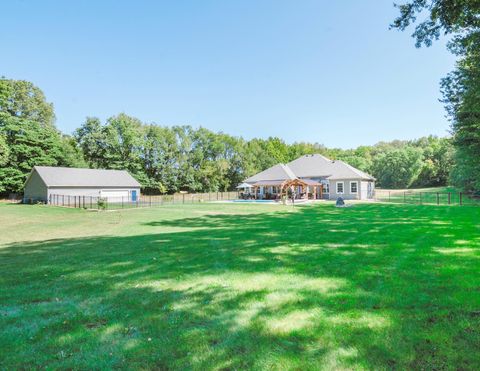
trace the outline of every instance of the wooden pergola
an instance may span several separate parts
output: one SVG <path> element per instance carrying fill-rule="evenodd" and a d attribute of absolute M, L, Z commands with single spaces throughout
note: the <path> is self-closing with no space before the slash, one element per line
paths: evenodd
<path fill-rule="evenodd" d="M 288 191 L 293 187 L 302 187 L 302 193 L 305 193 L 308 200 L 308 194 L 312 193 L 313 199 L 317 199 L 317 188 L 319 188 L 319 198 L 321 199 L 323 195 L 323 187 L 322 183 L 315 181 L 311 179 L 301 179 L 297 178 L 295 179 L 275 180 L 255 182 L 252 186 L 255 199 L 257 199 L 257 189 L 261 187 L 277 187 L 281 190 L 278 194 L 281 199 L 284 195 L 288 197 Z M 308 192 L 310 187 L 313 187 L 313 192 Z"/>

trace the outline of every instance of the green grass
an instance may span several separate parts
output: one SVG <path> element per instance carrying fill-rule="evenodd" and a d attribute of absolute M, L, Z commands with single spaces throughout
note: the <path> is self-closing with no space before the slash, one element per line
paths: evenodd
<path fill-rule="evenodd" d="M 358 204 L 350 208 L 339 209 L 325 203 L 313 206 L 290 207 L 265 205 L 202 204 L 99 213 L 41 206 L 0 205 L 0 369 L 39 368 L 86 369 L 333 369 L 480 369 L 480 226 L 480 208 L 386 204 Z"/>

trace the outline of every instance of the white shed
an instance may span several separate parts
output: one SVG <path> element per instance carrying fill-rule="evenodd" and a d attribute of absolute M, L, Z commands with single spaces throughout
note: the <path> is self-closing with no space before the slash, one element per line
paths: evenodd
<path fill-rule="evenodd" d="M 121 199 L 127 201 L 136 201 L 140 195 L 140 183 L 133 178 L 126 170 L 113 170 L 57 167 L 39 166 L 35 166 L 32 170 L 25 183 L 24 192 L 24 202 L 48 202 L 51 196 L 55 195 L 72 196 L 87 196 L 100 197 L 110 199 Z"/>

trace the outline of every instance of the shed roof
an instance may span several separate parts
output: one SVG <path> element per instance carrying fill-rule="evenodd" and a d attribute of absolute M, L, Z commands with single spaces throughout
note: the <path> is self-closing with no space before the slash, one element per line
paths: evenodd
<path fill-rule="evenodd" d="M 137 188 L 141 187 L 140 183 L 133 178 L 127 170 L 112 170 L 98 169 L 76 168 L 41 166 L 35 166 L 32 171 L 36 171 L 41 178 L 48 187 L 132 187 Z"/>

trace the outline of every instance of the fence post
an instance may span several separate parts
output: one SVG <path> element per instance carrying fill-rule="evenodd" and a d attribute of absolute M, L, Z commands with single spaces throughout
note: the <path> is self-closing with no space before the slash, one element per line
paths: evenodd
<path fill-rule="evenodd" d="M 463 203 L 463 199 L 462 201 L 463 195 L 463 194 L 461 191 L 459 194 L 459 204 L 462 205 Z"/>
<path fill-rule="evenodd" d="M 439 194 L 437 191 L 437 205 L 439 205 Z"/>
<path fill-rule="evenodd" d="M 451 202 L 451 194 L 452 193 L 448 192 L 448 203 L 450 206 Z"/>

